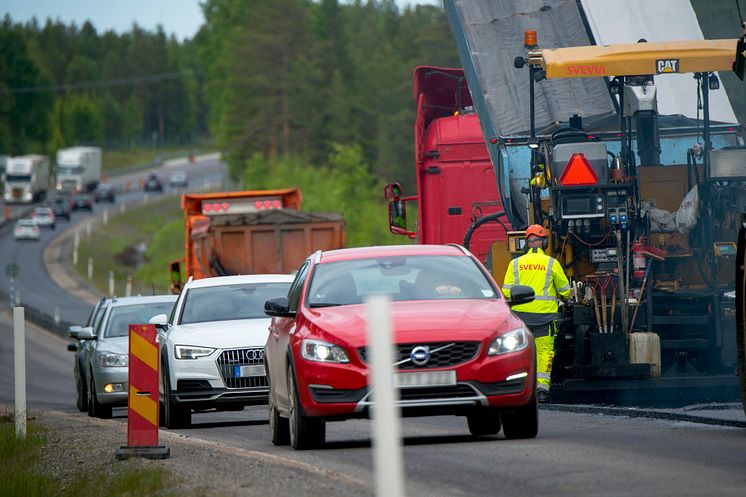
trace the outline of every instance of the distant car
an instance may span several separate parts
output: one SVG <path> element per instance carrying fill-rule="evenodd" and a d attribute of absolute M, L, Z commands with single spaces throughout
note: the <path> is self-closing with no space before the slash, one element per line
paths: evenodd
<path fill-rule="evenodd" d="M 95 202 L 99 202 L 106 201 L 114 204 L 116 194 L 114 185 L 110 183 L 101 183 L 96 188 L 93 193 Z"/>
<path fill-rule="evenodd" d="M 152 191 L 163 192 L 163 185 L 157 174 L 151 173 L 145 181 L 144 186 L 144 191 L 147 192 L 154 192 Z"/>
<path fill-rule="evenodd" d="M 39 240 L 40 236 L 40 229 L 36 222 L 32 219 L 19 219 L 14 228 L 14 238 L 17 240 Z"/>
<path fill-rule="evenodd" d="M 266 314 L 273 316 L 265 351 L 265 364 L 269 381 L 269 421 L 272 443 L 299 449 L 317 447 L 324 444 L 327 421 L 367 417 L 377 398 L 370 387 L 370 355 L 364 301 L 370 295 L 388 295 L 394 329 L 395 373 L 392 379 L 397 391 L 396 402 L 404 416 L 465 415 L 469 430 L 475 436 L 496 435 L 502 428 L 507 439 L 536 437 L 538 424 L 534 338 L 523 322 L 511 311 L 509 306 L 534 300 L 533 289 L 516 284 L 511 290 L 512 300 L 507 301 L 484 266 L 462 246 L 410 245 L 335 250 L 315 253 L 301 266 L 287 296 L 265 303 Z"/>
<path fill-rule="evenodd" d="M 174 187 L 188 187 L 188 181 L 186 172 L 182 171 L 178 171 L 173 173 L 170 177 L 169 182 L 169 186 Z"/>
<path fill-rule="evenodd" d="M 71 207 L 69 198 L 65 198 L 57 197 L 52 203 L 51 207 L 55 214 L 56 218 L 64 218 L 69 220 L 71 216 Z"/>
<path fill-rule="evenodd" d="M 128 375 L 129 355 L 129 324 L 146 324 L 153 316 L 165 313 L 170 314 L 177 295 L 158 295 L 143 297 L 128 297 L 112 299 L 106 308 L 95 332 L 91 327 L 81 329 L 76 336 L 80 340 L 88 340 L 92 343 L 83 349 L 82 365 L 87 381 L 87 412 L 90 417 L 111 418 L 113 407 L 126 407 L 129 393 Z"/>
<path fill-rule="evenodd" d="M 191 412 L 209 409 L 228 410 L 242 409 L 246 405 L 267 404 L 267 379 L 264 367 L 264 347 L 267 340 L 269 319 L 264 313 L 264 301 L 287 294 L 293 275 L 258 275 L 215 277 L 188 281 L 182 290 L 170 318 L 165 314 L 155 317 L 150 321 L 158 327 L 161 355 L 161 399 L 164 424 L 170 429 L 191 425 Z"/>
<path fill-rule="evenodd" d="M 94 201 L 92 196 L 87 193 L 79 193 L 73 196 L 72 205 L 73 210 L 80 210 L 85 209 L 91 211 L 93 210 L 93 205 Z"/>
<path fill-rule="evenodd" d="M 32 212 L 32 218 L 40 228 L 43 227 L 47 227 L 55 229 L 56 225 L 56 217 L 54 212 L 52 208 L 48 207 L 36 207 Z"/>

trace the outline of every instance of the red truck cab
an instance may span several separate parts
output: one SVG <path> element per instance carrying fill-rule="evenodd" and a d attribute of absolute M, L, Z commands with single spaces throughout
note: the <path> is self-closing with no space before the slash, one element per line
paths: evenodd
<path fill-rule="evenodd" d="M 478 118 L 473 108 L 471 96 L 462 69 L 419 66 L 414 71 L 413 92 L 417 102 L 417 118 L 415 124 L 415 145 L 417 196 L 403 196 L 399 184 L 387 184 L 386 195 L 389 199 L 390 231 L 415 239 L 422 244 L 463 243 L 468 229 L 476 218 L 503 210 L 493 167 L 484 140 Z M 469 248 L 482 262 L 486 259 L 492 242 L 506 239 L 506 231 L 511 229 L 506 218 L 501 218 L 502 223 L 490 222 L 479 227 L 471 237 Z M 406 203 L 417 201 L 417 223 L 415 228 L 406 223 Z"/>

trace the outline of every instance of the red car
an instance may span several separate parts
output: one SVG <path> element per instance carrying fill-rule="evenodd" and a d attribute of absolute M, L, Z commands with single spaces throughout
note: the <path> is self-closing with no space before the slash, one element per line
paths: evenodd
<path fill-rule="evenodd" d="M 346 249 L 314 253 L 301 267 L 286 297 L 266 301 L 265 312 L 272 317 L 264 359 L 269 383 L 269 412 L 272 441 L 275 445 L 291 445 L 297 449 L 318 447 L 324 443 L 326 421 L 367 417 L 374 400 L 368 387 L 367 340 L 364 298 L 374 294 L 387 294 L 392 301 L 391 310 L 398 358 L 394 380 L 400 396 L 398 403 L 403 416 L 466 415 L 470 432 L 475 435 L 495 435 L 502 427 L 506 438 L 534 438 L 538 432 L 534 338 L 520 319 L 511 313 L 509 306 L 534 300 L 531 287 L 514 286 L 511 291 L 512 301 L 505 300 L 489 273 L 471 253 L 457 245 L 408 245 Z"/>

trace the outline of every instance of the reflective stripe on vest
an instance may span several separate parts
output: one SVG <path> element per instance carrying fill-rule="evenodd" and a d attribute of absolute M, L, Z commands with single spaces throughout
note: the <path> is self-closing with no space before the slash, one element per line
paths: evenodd
<path fill-rule="evenodd" d="M 552 269 L 555 259 L 550 257 L 547 267 L 547 271 L 545 280 L 545 284 L 542 293 L 544 296 L 548 296 L 549 289 L 552 279 Z"/>
<path fill-rule="evenodd" d="M 519 273 L 518 258 L 517 258 L 512 261 L 513 265 L 514 279 L 514 284 L 518 285 L 519 283 L 520 285 Z"/>

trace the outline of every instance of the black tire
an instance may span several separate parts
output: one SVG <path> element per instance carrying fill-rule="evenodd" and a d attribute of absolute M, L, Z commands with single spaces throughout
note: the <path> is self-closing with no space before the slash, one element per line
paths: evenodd
<path fill-rule="evenodd" d="M 191 409 L 180 405 L 171 398 L 170 392 L 171 392 L 169 376 L 165 367 L 162 367 L 163 375 L 164 394 L 163 411 L 163 424 L 170 429 L 187 428 L 191 426 Z"/>
<path fill-rule="evenodd" d="M 322 419 L 314 418 L 310 418 L 304 415 L 300 403 L 297 386 L 294 376 L 292 367 L 288 367 L 287 375 L 289 404 L 290 409 L 288 423 L 289 421 L 289 429 L 290 445 L 297 450 L 302 450 L 318 448 L 324 444 L 325 438 L 325 423 Z"/>
<path fill-rule="evenodd" d="M 524 406 L 503 411 L 501 415 L 504 435 L 508 439 L 523 439 L 536 438 L 538 431 L 538 407 L 536 395 L 533 395 L 530 401 Z"/>
<path fill-rule="evenodd" d="M 111 406 L 104 405 L 98 402 L 96 392 L 94 380 L 91 372 L 89 372 L 88 397 L 88 416 L 97 418 L 108 419 L 112 417 L 112 410 Z"/>
<path fill-rule="evenodd" d="M 475 436 L 480 436 L 495 435 L 500 432 L 501 424 L 499 413 L 493 410 L 481 409 L 467 415 L 467 421 L 470 433 Z"/>
<path fill-rule="evenodd" d="M 275 404 L 274 398 L 270 385 L 270 390 L 268 402 L 269 406 L 269 422 L 271 434 L 271 440 L 274 446 L 286 446 L 290 444 L 290 435 L 289 422 L 288 418 L 282 417 L 279 412 Z"/>
<path fill-rule="evenodd" d="M 87 412 L 88 408 L 88 393 L 87 384 L 85 379 L 82 375 L 82 371 L 79 370 L 76 376 L 76 388 L 77 396 L 76 403 L 77 407 L 80 412 Z"/>

